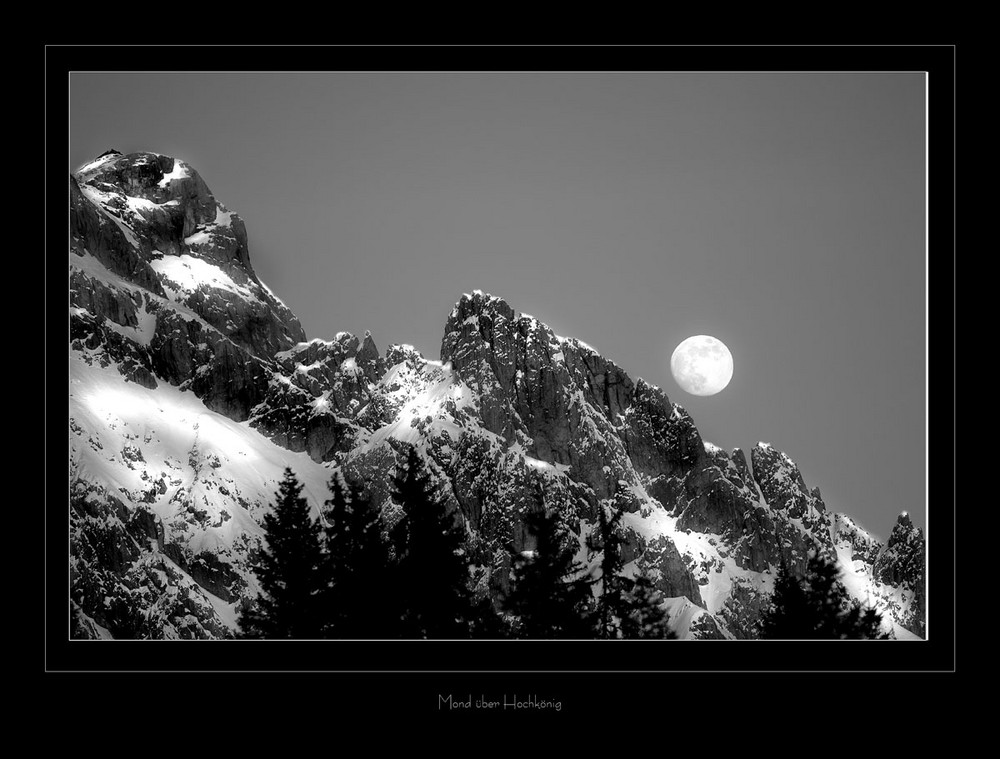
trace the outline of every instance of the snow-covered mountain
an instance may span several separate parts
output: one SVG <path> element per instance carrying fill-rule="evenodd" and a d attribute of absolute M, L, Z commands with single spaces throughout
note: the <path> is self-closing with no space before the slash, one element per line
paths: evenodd
<path fill-rule="evenodd" d="M 626 572 L 650 569 L 669 600 L 672 624 L 682 638 L 750 637 L 782 560 L 799 573 L 812 549 L 839 561 L 850 594 L 877 607 L 897 638 L 924 635 L 924 538 L 903 513 L 885 545 L 846 515 L 830 513 L 788 456 L 765 443 L 727 452 L 702 439 L 691 417 L 658 388 L 628 374 L 582 341 L 562 336 L 495 296 L 478 291 L 463 295 L 447 317 L 439 361 L 425 358 L 408 345 L 391 345 L 382 355 L 370 334 L 308 341 L 297 319 L 253 272 L 244 222 L 218 202 L 193 168 L 166 155 L 108 152 L 71 177 L 71 320 L 71 633 L 76 637 L 216 638 L 233 634 L 239 606 L 252 602 L 258 590 L 249 563 L 262 542 L 261 521 L 286 465 L 295 470 L 318 514 L 334 469 L 368 489 L 390 523 L 395 517 L 388 484 L 401 454 L 412 444 L 425 454 L 452 512 L 466 527 L 479 590 L 497 599 L 507 588 L 511 550 L 531 549 L 523 520 L 539 488 L 578 537 L 582 562 L 598 561 L 586 545 L 601 508 L 622 508 Z"/>

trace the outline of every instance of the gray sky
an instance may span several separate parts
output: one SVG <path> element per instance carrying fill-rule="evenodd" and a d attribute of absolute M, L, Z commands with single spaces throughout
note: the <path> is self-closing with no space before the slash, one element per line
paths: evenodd
<path fill-rule="evenodd" d="M 546 322 L 559 334 L 578 337 L 687 408 L 705 438 L 728 449 L 767 440 L 790 455 L 833 509 L 847 512 L 884 539 L 901 509 L 925 525 L 924 403 L 925 351 L 924 77 L 920 74 L 422 74 L 114 74 L 71 74 L 71 171 L 112 146 L 124 152 L 147 150 L 183 158 L 196 168 L 220 200 L 246 220 L 255 270 L 300 318 L 309 338 L 370 329 L 379 347 L 405 341 L 437 359 L 445 319 L 461 293 L 482 288 Z M 736 361 L 733 380 L 720 395 L 698 398 L 680 391 L 669 372 L 670 353 L 682 339 L 710 333 L 727 344 Z"/>

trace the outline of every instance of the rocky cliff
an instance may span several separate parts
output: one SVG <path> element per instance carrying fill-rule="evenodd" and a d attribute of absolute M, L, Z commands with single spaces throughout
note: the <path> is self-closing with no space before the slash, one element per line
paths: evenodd
<path fill-rule="evenodd" d="M 367 488 L 390 524 L 396 517 L 388 482 L 405 447 L 415 445 L 428 457 L 442 496 L 466 529 L 479 590 L 498 600 L 507 589 L 510 551 L 531 548 L 523 517 L 541 493 L 578 538 L 581 562 L 600 561 L 587 544 L 600 509 L 625 511 L 621 525 L 627 573 L 649 570 L 667 596 L 674 628 L 685 637 L 751 637 L 781 561 L 800 573 L 811 550 L 838 560 L 851 594 L 878 607 L 897 636 L 923 633 L 923 536 L 904 515 L 885 546 L 844 515 L 831 514 L 788 456 L 765 443 L 728 453 L 702 439 L 690 415 L 661 390 L 627 373 L 581 341 L 562 336 L 498 298 L 479 291 L 463 295 L 445 320 L 440 360 L 426 359 L 410 346 L 393 345 L 381 355 L 371 335 L 307 341 L 297 319 L 253 273 L 244 222 L 218 202 L 192 167 L 167 156 L 111 152 L 71 177 L 71 438 L 73 457 L 71 568 L 74 635 L 85 637 L 223 637 L 233 633 L 237 609 L 258 593 L 249 564 L 261 543 L 261 517 L 286 464 L 298 472 L 318 513 L 334 470 Z"/>

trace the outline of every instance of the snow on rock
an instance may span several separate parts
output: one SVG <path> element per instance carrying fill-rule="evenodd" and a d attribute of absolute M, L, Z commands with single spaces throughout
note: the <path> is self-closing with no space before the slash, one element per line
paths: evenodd
<path fill-rule="evenodd" d="M 904 514 L 885 545 L 845 515 L 831 514 L 790 457 L 767 443 L 729 453 L 702 439 L 692 417 L 658 387 L 629 375 L 586 343 L 554 334 L 548 326 L 482 290 L 463 295 L 446 320 L 439 361 L 423 357 L 412 345 L 392 345 L 381 356 L 370 334 L 337 333 L 333 340 L 306 340 L 298 320 L 252 271 L 243 221 L 214 198 L 194 169 L 165 155 L 112 153 L 82 167 L 71 182 L 71 445 L 74 467 L 72 564 L 74 636 L 209 638 L 231 635 L 242 605 L 253 603 L 258 590 L 248 561 L 261 542 L 261 519 L 286 464 L 299 474 L 317 514 L 333 469 L 363 488 L 380 507 L 387 526 L 400 516 L 391 499 L 391 479 L 410 445 L 426 457 L 436 491 L 467 534 L 476 587 L 496 601 L 509 592 L 510 554 L 535 550 L 525 516 L 542 503 L 558 515 L 581 560 L 592 572 L 601 558 L 591 543 L 600 512 L 621 515 L 622 556 L 629 574 L 647 573 L 663 594 L 674 631 L 686 638 L 752 637 L 781 562 L 800 573 L 813 551 L 837 560 L 850 596 L 876 607 L 897 639 L 923 634 L 923 535 Z"/>
<path fill-rule="evenodd" d="M 188 166 L 182 161 L 178 160 L 174 160 L 173 166 L 168 173 L 164 173 L 157 183 L 158 187 L 168 187 L 171 182 L 185 179 L 191 175 Z"/>
<path fill-rule="evenodd" d="M 86 164 L 78 169 L 75 175 L 83 181 L 86 181 L 99 171 L 103 167 L 107 164 L 116 162 L 123 157 L 122 154 L 116 151 L 109 151 L 93 161 Z"/>
<path fill-rule="evenodd" d="M 187 574 L 193 583 L 209 590 L 215 614 L 205 617 L 214 620 L 218 632 L 235 626 L 232 603 L 257 586 L 247 563 L 250 550 L 261 542 L 261 517 L 269 509 L 285 467 L 291 467 L 304 484 L 304 493 L 317 515 L 327 496 L 328 470 L 307 457 L 276 446 L 246 425 L 209 411 L 194 394 L 164 384 L 153 390 L 127 381 L 119 374 L 74 358 L 71 367 L 70 396 L 71 455 L 73 474 L 83 488 L 101 488 L 121 505 L 124 523 L 138 522 L 148 526 L 154 548 L 142 560 L 171 564 L 174 575 Z M 78 583 L 83 594 L 87 581 L 87 572 L 82 570 Z M 117 521 L 108 519 L 101 529 L 114 529 Z"/>
<path fill-rule="evenodd" d="M 186 299 L 178 296 L 193 294 L 200 286 L 225 290 L 248 300 L 259 300 L 249 287 L 239 285 L 219 267 L 202 259 L 185 254 L 178 256 L 165 256 L 151 262 L 151 266 L 162 278 L 164 287 L 182 302 L 186 302 Z"/>
<path fill-rule="evenodd" d="M 159 296 L 168 294 L 177 304 L 189 309 L 241 347 L 264 359 L 306 338 L 296 317 L 258 281 L 250 263 L 245 225 L 239 217 L 217 201 L 198 173 L 178 160 L 153 153 L 134 153 L 126 155 L 112 154 L 90 163 L 74 176 L 71 186 L 71 249 L 79 255 L 93 255 L 112 273 Z"/>

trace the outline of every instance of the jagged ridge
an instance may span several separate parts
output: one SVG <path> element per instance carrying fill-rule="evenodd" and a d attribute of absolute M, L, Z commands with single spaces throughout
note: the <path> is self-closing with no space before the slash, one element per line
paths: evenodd
<path fill-rule="evenodd" d="M 323 502 L 323 482 L 335 467 L 368 489 L 389 524 L 397 516 L 389 497 L 389 478 L 404 447 L 417 444 L 431 463 L 442 496 L 466 527 L 480 590 L 498 599 L 506 591 L 510 551 L 531 547 L 523 518 L 538 488 L 579 538 L 581 560 L 594 563 L 585 546 L 600 508 L 623 508 L 626 572 L 649 569 L 669 597 L 676 629 L 690 637 L 750 637 L 780 561 L 801 572 L 810 550 L 838 559 L 854 596 L 875 603 L 902 630 L 923 631 L 923 536 L 910 525 L 898 525 L 885 548 L 845 516 L 829 514 L 817 489 L 809 490 L 791 458 L 764 443 L 728 453 L 702 440 L 689 414 L 656 387 L 630 376 L 583 342 L 555 335 L 547 326 L 481 290 L 463 296 L 446 319 L 440 362 L 426 359 L 409 346 L 390 346 L 382 358 L 370 334 L 307 342 L 298 321 L 252 272 L 243 222 L 217 202 L 190 166 L 163 155 L 112 153 L 83 168 L 71 181 L 73 377 L 71 441 L 84 474 L 74 508 L 74 605 L 78 634 L 220 636 L 232 629 L 235 609 L 257 593 L 247 562 L 260 543 L 259 519 L 286 462 L 308 481 L 314 505 Z M 204 402 L 165 440 L 145 405 L 162 396 L 186 408 L 192 394 Z M 209 467 L 198 436 L 211 424 L 235 436 L 212 450 Z M 90 389 L 103 383 L 113 396 L 134 399 L 130 409 L 95 401 Z M 239 455 L 269 462 L 249 475 Z M 187 606 L 163 602 L 180 594 Z"/>

